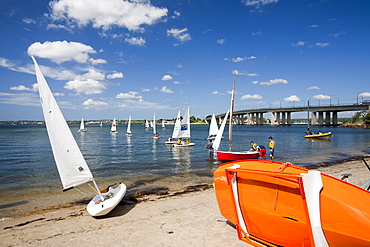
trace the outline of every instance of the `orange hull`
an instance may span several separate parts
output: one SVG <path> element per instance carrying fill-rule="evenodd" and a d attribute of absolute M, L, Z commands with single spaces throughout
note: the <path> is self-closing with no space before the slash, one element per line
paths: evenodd
<path fill-rule="evenodd" d="M 216 170 L 214 174 L 215 189 L 218 203 L 221 214 L 237 227 L 239 238 L 255 246 L 261 246 L 257 242 L 270 246 L 370 246 L 370 192 L 327 175 L 301 167 L 267 160 L 245 160 L 241 161 L 225 163 Z M 317 189 L 317 196 L 311 196 L 311 187 L 317 187 L 318 182 L 311 183 L 308 178 L 313 174 L 321 181 L 321 187 Z M 317 211 L 313 210 L 317 204 Z M 318 201 L 312 200 L 312 198 L 318 199 Z"/>

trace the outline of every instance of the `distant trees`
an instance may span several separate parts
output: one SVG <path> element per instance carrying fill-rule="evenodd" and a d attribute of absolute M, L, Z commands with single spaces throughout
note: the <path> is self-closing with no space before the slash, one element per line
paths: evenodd
<path fill-rule="evenodd" d="M 363 121 L 366 124 L 370 124 L 370 113 L 367 111 L 363 111 L 359 112 L 356 112 L 352 118 L 350 122 L 352 123 L 356 123 L 361 122 Z"/>

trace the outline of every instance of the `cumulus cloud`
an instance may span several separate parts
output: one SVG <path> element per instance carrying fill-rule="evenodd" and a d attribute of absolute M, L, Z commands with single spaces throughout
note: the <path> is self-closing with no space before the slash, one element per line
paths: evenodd
<path fill-rule="evenodd" d="M 11 68 L 15 66 L 15 63 L 5 58 L 1 58 L 0 56 L 0 66 L 7 68 Z"/>
<path fill-rule="evenodd" d="M 103 59 L 97 59 L 89 58 L 89 60 L 88 61 L 92 64 L 94 65 L 99 64 L 103 64 L 107 63 L 107 61 Z"/>
<path fill-rule="evenodd" d="M 318 99 L 327 100 L 331 98 L 332 97 L 328 95 L 318 94 L 320 95 L 316 95 L 311 98 Z"/>
<path fill-rule="evenodd" d="M 67 82 L 64 88 L 75 91 L 75 92 L 84 94 L 88 95 L 93 94 L 101 94 L 106 88 L 105 83 L 97 81 L 98 80 L 88 79 L 78 76 L 75 80 Z"/>
<path fill-rule="evenodd" d="M 307 90 L 319 90 L 320 88 L 316 86 L 310 86 L 312 87 L 308 87 Z"/>
<path fill-rule="evenodd" d="M 284 101 L 291 101 L 289 102 L 296 101 L 300 101 L 300 98 L 299 97 L 295 95 L 292 95 L 286 98 L 284 98 Z"/>
<path fill-rule="evenodd" d="M 128 38 L 125 38 L 125 42 L 126 42 L 132 45 L 143 46 L 145 45 L 146 41 L 144 38 L 140 37 L 132 37 Z"/>
<path fill-rule="evenodd" d="M 167 36 L 171 36 L 178 40 L 179 42 L 183 43 L 191 40 L 191 36 L 189 32 L 188 34 L 188 29 L 186 28 L 180 29 L 172 28 L 174 29 L 167 30 Z"/>
<path fill-rule="evenodd" d="M 97 0 L 86 0 L 82 1 L 68 0 L 53 0 L 49 3 L 51 11 L 49 15 L 54 21 L 65 21 L 70 26 L 76 25 L 81 28 L 90 24 L 95 28 L 99 28 L 106 30 L 116 27 L 126 28 L 129 30 L 143 30 L 143 25 L 152 25 L 159 21 L 163 17 L 167 16 L 168 10 L 167 8 L 159 8 L 151 5 L 149 1 L 134 1 L 112 0 L 107 0 L 103 1 Z"/>
<path fill-rule="evenodd" d="M 264 5 L 273 3 L 277 3 L 279 1 L 277 0 L 242 0 L 242 4 L 243 2 L 246 6 L 250 6 L 254 7 L 259 8 Z"/>
<path fill-rule="evenodd" d="M 329 46 L 329 43 L 316 43 L 315 45 L 319 47 L 324 47 Z"/>
<path fill-rule="evenodd" d="M 268 85 L 268 86 L 276 84 L 287 84 L 288 82 L 287 80 L 283 79 L 272 79 L 274 80 L 270 80 L 266 82 L 253 81 L 252 84 L 257 84 L 259 83 L 261 85 Z"/>
<path fill-rule="evenodd" d="M 370 97 L 370 92 L 363 92 L 357 95 L 360 95 L 358 96 L 366 97 Z"/>
<path fill-rule="evenodd" d="M 92 68 L 90 68 L 87 73 L 83 74 L 82 77 L 85 78 L 96 80 L 103 80 L 105 79 L 105 75 L 102 73 Z M 78 79 L 78 76 L 77 77 Z"/>
<path fill-rule="evenodd" d="M 160 91 L 164 93 L 174 93 L 172 90 L 167 88 L 167 86 L 163 86 L 165 87 L 162 87 Z"/>
<path fill-rule="evenodd" d="M 245 60 L 257 59 L 256 58 L 255 56 L 251 56 L 249 57 L 242 57 L 228 58 L 224 58 L 224 60 L 229 61 L 231 61 L 236 63 L 241 62 Z"/>
<path fill-rule="evenodd" d="M 225 43 L 226 39 L 219 39 L 216 41 L 218 44 L 222 44 L 221 45 Z"/>
<path fill-rule="evenodd" d="M 141 97 L 138 92 L 130 91 L 127 93 L 120 93 L 116 95 L 116 98 L 121 99 L 142 99 L 142 95 Z"/>
<path fill-rule="evenodd" d="M 85 108 L 89 109 L 90 108 L 100 108 L 104 106 L 107 106 L 108 104 L 108 103 L 100 101 L 94 101 L 93 99 L 89 99 L 85 101 L 81 104 L 86 107 Z"/>
<path fill-rule="evenodd" d="M 311 28 L 318 28 L 320 26 L 315 24 L 314 24 L 309 26 Z"/>
<path fill-rule="evenodd" d="M 168 75 L 164 75 L 161 80 L 172 80 L 173 79 L 172 76 Z"/>
<path fill-rule="evenodd" d="M 241 97 L 241 100 L 252 99 L 262 99 L 262 96 L 257 94 L 252 95 L 248 94 L 244 95 Z"/>
<path fill-rule="evenodd" d="M 305 42 L 303 41 L 299 41 L 296 43 L 291 43 L 292 46 L 301 46 L 305 45 Z"/>
<path fill-rule="evenodd" d="M 107 75 L 107 78 L 110 79 L 123 78 L 124 77 L 123 73 L 119 72 L 115 72 L 112 74 Z"/>
<path fill-rule="evenodd" d="M 30 55 L 49 59 L 59 64 L 68 61 L 74 60 L 79 63 L 87 63 L 89 59 L 89 54 L 97 52 L 90 46 L 77 42 L 58 41 L 52 42 L 47 41 L 42 44 L 40 42 L 36 42 L 32 44 L 28 47 L 27 53 Z"/>
<path fill-rule="evenodd" d="M 32 88 L 29 88 L 23 85 L 15 86 L 16 87 L 11 87 L 10 90 L 19 91 L 30 91 L 37 92 L 38 90 L 38 84 L 36 83 L 35 82 L 32 86 Z"/>

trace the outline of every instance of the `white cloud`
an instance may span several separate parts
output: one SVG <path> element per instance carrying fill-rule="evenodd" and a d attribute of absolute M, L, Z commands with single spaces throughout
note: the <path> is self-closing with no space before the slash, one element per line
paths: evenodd
<path fill-rule="evenodd" d="M 247 6 L 252 6 L 258 8 L 264 5 L 273 3 L 277 3 L 279 1 L 277 0 L 242 0 L 242 4 L 243 3 Z"/>
<path fill-rule="evenodd" d="M 252 95 L 248 94 L 244 95 L 241 97 L 241 100 L 252 99 L 262 99 L 262 96 L 257 94 Z"/>
<path fill-rule="evenodd" d="M 305 42 L 303 41 L 298 41 L 298 42 L 294 44 L 295 43 L 291 43 L 292 46 L 301 46 L 305 45 Z"/>
<path fill-rule="evenodd" d="M 295 95 L 292 95 L 286 98 L 284 98 L 284 101 L 300 101 L 299 97 Z"/>
<path fill-rule="evenodd" d="M 172 90 L 167 88 L 167 86 L 163 86 L 165 87 L 162 87 L 160 91 L 164 93 L 174 93 Z"/>
<path fill-rule="evenodd" d="M 145 45 L 146 41 L 144 38 L 140 37 L 132 37 L 128 38 L 125 38 L 125 42 L 126 42 L 132 45 L 143 46 Z"/>
<path fill-rule="evenodd" d="M 16 64 L 11 61 L 5 58 L 1 58 L 0 56 L 0 66 L 8 68 L 14 67 L 15 65 Z"/>
<path fill-rule="evenodd" d="M 183 66 L 181 63 L 177 65 L 176 64 L 176 68 L 182 68 Z"/>
<path fill-rule="evenodd" d="M 99 64 L 103 64 L 107 63 L 107 61 L 103 59 L 96 59 L 90 58 L 88 61 L 92 64 L 94 65 Z"/>
<path fill-rule="evenodd" d="M 262 35 L 262 32 L 260 31 L 256 31 L 258 32 L 254 32 L 253 31 L 252 36 L 257 36 Z"/>
<path fill-rule="evenodd" d="M 307 90 L 319 90 L 320 88 L 316 86 L 310 86 L 312 87 L 308 87 Z"/>
<path fill-rule="evenodd" d="M 189 32 L 188 34 L 188 29 L 186 28 L 180 29 L 172 28 L 174 29 L 167 30 L 167 36 L 171 36 L 178 40 L 179 42 L 183 43 L 191 40 L 191 36 Z"/>
<path fill-rule="evenodd" d="M 320 26 L 315 24 L 314 24 L 309 26 L 311 28 L 318 28 Z"/>
<path fill-rule="evenodd" d="M 172 76 L 168 75 L 164 75 L 161 80 L 172 80 L 173 79 Z"/>
<path fill-rule="evenodd" d="M 53 29 L 57 29 L 55 30 L 61 29 L 65 30 L 71 33 L 72 33 L 72 30 L 64 25 L 60 24 L 48 24 L 46 28 L 48 29 L 46 30 Z"/>
<path fill-rule="evenodd" d="M 138 92 L 130 91 L 127 93 L 121 93 L 117 94 L 115 98 L 122 99 L 142 99 L 142 95 L 141 97 Z"/>
<path fill-rule="evenodd" d="M 123 73 L 119 72 L 115 72 L 112 74 L 107 75 L 107 78 L 110 79 L 123 78 L 124 77 Z"/>
<path fill-rule="evenodd" d="M 329 46 L 329 43 L 316 43 L 316 46 L 320 47 L 324 47 Z"/>
<path fill-rule="evenodd" d="M 357 95 L 360 95 L 358 96 L 366 97 L 370 97 L 370 92 L 363 92 Z"/>
<path fill-rule="evenodd" d="M 252 81 L 252 84 L 257 84 L 261 82 L 258 81 Z"/>
<path fill-rule="evenodd" d="M 257 59 L 256 58 L 255 56 L 251 56 L 249 57 L 242 57 L 230 58 L 232 59 L 228 58 L 224 58 L 224 60 L 229 61 L 235 62 L 235 63 L 244 61 L 245 60 Z"/>
<path fill-rule="evenodd" d="M 267 82 L 260 82 L 260 85 L 268 85 L 268 86 L 276 84 L 287 84 L 288 82 L 287 80 L 283 79 L 272 79 L 274 80 L 270 80 Z M 253 82 L 253 84 L 257 84 L 259 82 Z"/>
<path fill-rule="evenodd" d="M 51 42 L 47 41 L 42 44 L 40 42 L 36 42 L 29 46 L 27 52 L 28 54 L 43 58 L 47 58 L 59 64 L 68 61 L 74 60 L 79 63 L 87 63 L 89 59 L 89 54 L 97 52 L 90 46 L 81 43 L 75 42 L 59 41 Z"/>
<path fill-rule="evenodd" d="M 222 44 L 221 45 L 225 43 L 226 39 L 219 39 L 216 41 L 218 44 Z"/>
<path fill-rule="evenodd" d="M 49 4 L 51 10 L 50 17 L 55 21 L 64 21 L 71 26 L 76 25 L 81 28 L 91 23 L 93 28 L 101 28 L 105 30 L 111 29 L 115 26 L 125 28 L 129 30 L 142 30 L 142 25 L 153 25 L 163 17 L 167 16 L 168 8 L 159 8 L 151 5 L 149 1 L 134 1 L 112 0 L 107 0 L 103 1 L 99 0 L 86 0 L 82 1 L 68 0 L 52 0 Z"/>
<path fill-rule="evenodd" d="M 247 73 L 247 76 L 258 76 L 258 74 L 256 73 Z"/>
<path fill-rule="evenodd" d="M 328 35 L 334 37 L 338 37 L 345 34 L 347 32 L 342 31 L 341 32 L 330 34 Z"/>
<path fill-rule="evenodd" d="M 82 105 L 87 107 L 84 107 L 88 109 L 91 108 L 97 108 L 99 109 L 100 107 L 107 106 L 108 104 L 108 103 L 100 101 L 94 101 L 93 99 L 89 99 L 87 100 L 82 103 Z"/>
<path fill-rule="evenodd" d="M 320 95 L 316 95 L 311 98 L 317 99 L 320 99 L 327 100 L 331 98 L 329 95 L 328 95 L 318 94 Z"/>
<path fill-rule="evenodd" d="M 84 78 L 96 80 L 103 80 L 105 79 L 105 75 L 102 73 L 92 68 L 90 68 L 87 73 L 83 74 L 82 77 Z M 79 78 L 79 76 L 76 77 Z"/>
<path fill-rule="evenodd" d="M 97 81 L 98 80 L 88 79 L 78 76 L 75 80 L 67 82 L 64 88 L 75 91 L 75 92 L 84 94 L 88 95 L 93 94 L 101 94 L 106 88 L 105 83 Z"/>
<path fill-rule="evenodd" d="M 36 83 L 35 82 L 32 86 L 32 88 L 27 88 L 26 86 L 22 85 L 17 86 L 9 88 L 11 89 L 9 90 L 22 91 L 30 91 L 37 92 L 38 90 L 38 84 Z"/>

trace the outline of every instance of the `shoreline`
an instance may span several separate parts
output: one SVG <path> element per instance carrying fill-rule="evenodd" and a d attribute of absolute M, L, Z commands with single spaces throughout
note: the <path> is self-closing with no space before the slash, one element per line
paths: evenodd
<path fill-rule="evenodd" d="M 98 243 L 103 243 L 112 246 L 187 246 L 191 245 L 210 246 L 222 246 L 226 243 L 232 246 L 249 246 L 238 239 L 236 231 L 232 226 L 223 221 L 219 211 L 212 183 L 203 183 L 198 185 L 188 186 L 178 191 L 141 191 L 122 201 L 111 213 L 104 217 L 94 218 L 89 215 L 85 208 L 87 204 L 73 204 L 72 206 L 27 216 L 0 221 L 0 226 L 2 230 L 3 246 L 16 246 L 20 245 L 39 246 L 51 246 L 57 244 L 61 246 L 68 246 L 74 244 L 80 246 L 88 246 Z M 343 173 L 350 173 L 349 182 L 358 186 L 365 182 L 370 176 L 370 172 L 361 158 L 370 163 L 370 155 L 354 157 L 335 162 L 330 162 L 317 165 L 313 169 L 340 179 Z"/>

